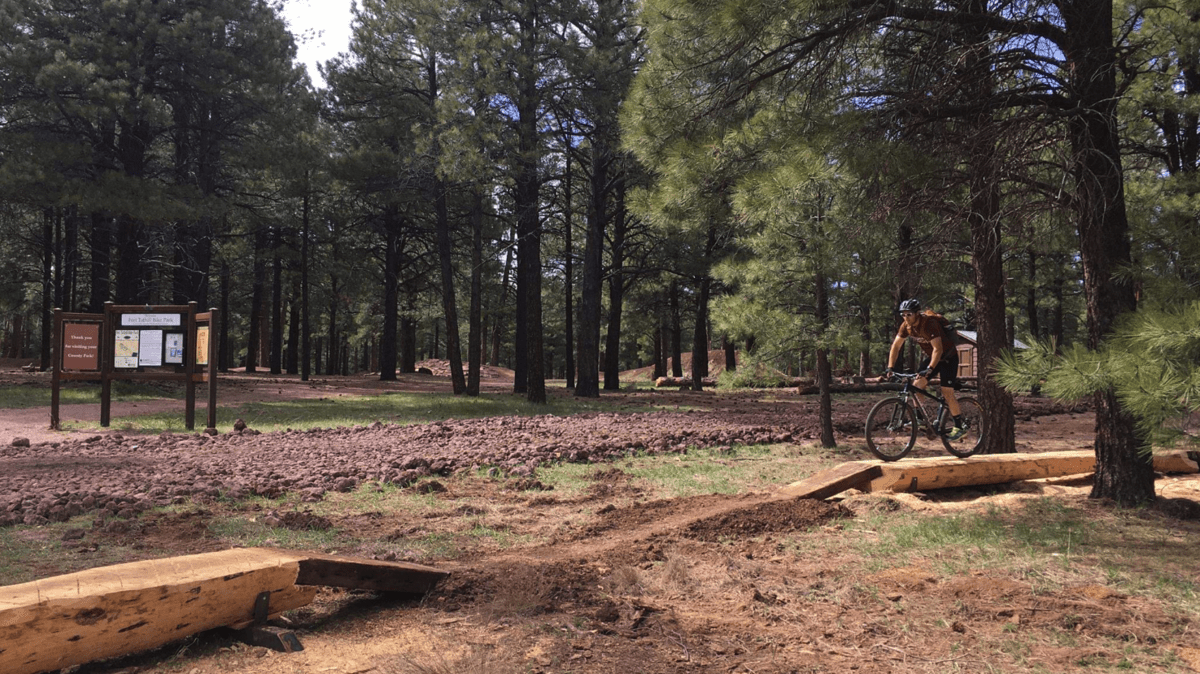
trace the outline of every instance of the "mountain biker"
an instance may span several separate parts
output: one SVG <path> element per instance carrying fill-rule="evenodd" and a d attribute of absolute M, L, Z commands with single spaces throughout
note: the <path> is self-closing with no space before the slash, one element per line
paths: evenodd
<path fill-rule="evenodd" d="M 926 358 L 919 367 L 918 378 L 913 382 L 915 386 L 924 390 L 928 384 L 928 377 L 932 371 L 938 374 L 941 392 L 953 419 L 954 427 L 944 435 L 951 441 L 960 439 L 966 434 L 959 404 L 955 395 L 955 388 L 959 385 L 958 374 L 959 360 L 953 331 L 945 318 L 929 310 L 921 312 L 920 300 L 913 298 L 901 302 L 898 310 L 903 320 L 891 346 L 885 378 L 890 380 L 894 373 L 893 368 L 907 338 L 914 338 Z"/>

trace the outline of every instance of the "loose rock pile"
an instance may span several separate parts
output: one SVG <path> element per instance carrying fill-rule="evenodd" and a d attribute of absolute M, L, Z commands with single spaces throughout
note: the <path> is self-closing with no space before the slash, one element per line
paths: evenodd
<path fill-rule="evenodd" d="M 365 427 L 260 433 L 250 428 L 219 436 L 165 433 L 156 437 L 94 436 L 81 441 L 0 448 L 0 526 L 61 521 L 91 510 L 107 510 L 111 515 L 130 516 L 146 509 L 188 499 L 243 498 L 249 495 L 275 497 L 287 492 L 299 493 L 304 501 L 319 501 L 328 491 L 349 492 L 366 480 L 405 486 L 423 477 L 489 467 L 507 475 L 529 477 L 539 465 L 560 462 L 600 462 L 638 451 L 651 453 L 684 452 L 693 447 L 792 441 L 796 428 L 768 426 L 736 419 L 724 421 L 698 414 L 656 412 L 640 414 L 592 414 L 570 417 L 501 417 L 401 426 L 377 423 Z"/>

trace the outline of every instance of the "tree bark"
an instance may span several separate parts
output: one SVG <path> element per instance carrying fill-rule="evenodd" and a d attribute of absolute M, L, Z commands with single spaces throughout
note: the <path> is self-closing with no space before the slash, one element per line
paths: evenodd
<path fill-rule="evenodd" d="M 220 329 L 218 349 L 218 371 L 224 373 L 228 372 L 231 360 L 230 355 L 231 344 L 229 338 L 230 317 L 231 271 L 227 260 L 222 259 L 220 274 Z"/>
<path fill-rule="evenodd" d="M 1006 321 L 1005 280 L 1002 240 L 1000 173 L 998 168 L 996 128 L 989 113 L 982 113 L 963 121 L 963 130 L 966 138 L 969 197 L 967 219 L 971 237 L 975 298 L 975 317 L 977 330 L 978 396 L 980 405 L 985 412 L 984 427 L 985 440 L 980 452 L 986 454 L 1015 453 L 1015 422 L 1012 396 L 993 377 L 994 364 L 1004 349 L 1011 347 Z M 979 63 L 988 55 L 988 36 L 985 30 L 967 29 L 968 53 L 962 64 L 964 72 L 975 77 L 975 94 L 982 101 L 993 96 L 996 84 L 990 71 Z M 988 11 L 988 0 L 967 0 L 968 13 L 983 15 Z"/>
<path fill-rule="evenodd" d="M 311 330 L 310 313 L 309 258 L 310 220 L 311 215 L 310 211 L 311 201 L 309 179 L 311 174 L 306 172 L 305 181 L 306 189 L 303 200 L 302 209 L 302 234 L 300 264 L 301 288 L 301 381 L 309 381 L 311 372 Z M 222 322 L 222 328 L 227 324 L 226 320 Z M 229 316 L 226 312 L 222 316 Z"/>
<path fill-rule="evenodd" d="M 54 287 L 53 278 L 54 256 L 54 222 L 55 214 L 53 208 L 44 208 L 43 213 L 42 244 L 42 277 L 40 359 L 40 371 L 48 371 L 51 367 L 51 342 L 53 319 L 53 309 Z"/>
<path fill-rule="evenodd" d="M 480 188 L 475 188 L 472 192 L 471 217 L 471 232 L 472 236 L 468 348 L 468 371 L 465 391 L 467 395 L 476 396 L 480 395 L 480 381 L 483 352 L 482 295 L 483 241 L 484 196 Z"/>
<path fill-rule="evenodd" d="M 262 226 L 255 230 L 254 241 L 252 285 L 247 350 L 245 365 L 245 373 L 257 373 L 261 323 L 261 313 L 264 302 L 265 276 L 266 230 Z"/>
<path fill-rule="evenodd" d="M 1068 120 L 1079 221 L 1080 250 L 1087 307 L 1088 348 L 1098 350 L 1121 314 L 1135 310 L 1137 303 L 1132 284 L 1114 272 L 1131 263 L 1131 246 L 1124 198 L 1122 161 L 1116 125 L 1116 59 L 1112 31 L 1113 6 L 1109 0 L 1062 0 L 1059 4 L 1065 26 L 1064 52 L 1070 68 L 1072 95 L 1078 109 Z M 1123 505 L 1138 505 L 1155 499 L 1154 477 L 1149 454 L 1140 452 L 1147 442 L 1136 429 L 1133 417 L 1120 403 L 1111 389 L 1095 393 L 1096 421 L 1096 470 L 1091 497 L 1111 499 Z"/>
<path fill-rule="evenodd" d="M 493 366 L 498 366 L 500 362 L 500 356 L 505 323 L 504 318 L 505 305 L 509 294 L 513 262 L 513 248 L 514 244 L 506 247 L 505 260 L 500 291 L 496 306 L 493 311 L 493 331 L 491 352 L 489 363 Z"/>
<path fill-rule="evenodd" d="M 90 257 L 91 261 L 90 272 L 90 297 L 87 310 L 95 314 L 101 312 L 105 302 L 109 300 L 110 287 L 112 218 L 100 212 L 92 212 L 91 218 Z"/>
<path fill-rule="evenodd" d="M 608 278 L 609 282 L 609 309 L 605 345 L 604 390 L 620 390 L 619 376 L 620 366 L 620 342 L 625 285 L 624 272 L 625 242 L 628 224 L 622 208 L 619 205 L 613 221 L 610 257 L 611 266 Z M 623 180 L 618 188 L 618 202 L 623 201 Z"/>
<path fill-rule="evenodd" d="M 612 160 L 612 151 L 607 142 L 607 135 L 597 132 L 591 151 L 591 168 L 580 296 L 580 306 L 577 342 L 577 360 L 578 376 L 575 392 L 576 397 L 600 397 L 600 375 L 599 371 L 600 351 L 601 296 L 603 284 L 603 250 L 604 238 L 608 228 L 609 213 L 607 203 L 609 172 Z"/>
<path fill-rule="evenodd" d="M 1037 297 L 1037 291 L 1036 274 L 1038 253 L 1030 246 L 1027 250 L 1027 263 L 1028 285 L 1026 292 L 1026 312 L 1030 335 L 1036 339 L 1041 338 L 1041 333 Z"/>
<path fill-rule="evenodd" d="M 821 443 L 823 448 L 833 448 L 837 447 L 833 424 L 832 393 L 832 370 L 827 348 L 820 344 L 816 350 L 816 377 L 819 390 L 819 412 L 821 427 Z M 821 336 L 822 342 L 830 326 L 830 314 L 828 281 L 823 270 L 818 269 L 814 279 L 814 295 L 817 322 L 821 327 L 822 332 Z"/>
<path fill-rule="evenodd" d="M 574 255 L 572 237 L 573 233 L 572 194 L 573 187 L 572 180 L 572 153 L 568 140 L 563 154 L 565 159 L 564 182 L 564 294 L 565 308 L 564 312 L 565 326 L 564 335 L 566 343 L 565 356 L 565 376 L 567 389 L 575 389 L 576 373 L 574 343 Z"/>
<path fill-rule="evenodd" d="M 700 391 L 703 387 L 703 380 L 708 374 L 708 334 L 707 330 L 709 297 L 712 279 L 706 275 L 699 280 L 699 286 L 696 303 L 695 324 L 693 336 L 692 361 L 691 373 L 693 390 Z"/>
<path fill-rule="evenodd" d="M 434 179 L 433 183 L 435 210 L 437 223 L 437 243 L 440 271 L 443 312 L 446 324 L 446 350 L 449 363 L 453 394 L 460 395 L 467 389 L 463 369 L 456 301 L 454 288 L 452 248 L 445 182 L 440 179 Z"/>
<path fill-rule="evenodd" d="M 394 207 L 389 206 L 385 215 L 384 228 L 384 237 L 382 331 L 380 343 L 380 381 L 396 381 L 397 349 L 398 342 L 397 327 L 399 304 L 398 282 L 399 259 L 399 216 Z"/>
<path fill-rule="evenodd" d="M 270 312 L 270 340 L 269 365 L 271 374 L 282 374 L 283 316 L 282 285 L 282 233 L 280 227 L 275 227 L 273 235 L 272 285 Z"/>

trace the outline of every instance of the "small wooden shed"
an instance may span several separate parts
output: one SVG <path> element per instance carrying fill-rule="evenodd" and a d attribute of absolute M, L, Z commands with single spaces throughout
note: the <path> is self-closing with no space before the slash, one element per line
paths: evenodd
<path fill-rule="evenodd" d="M 958 374 L 960 378 L 973 378 L 978 376 L 978 356 L 977 347 L 978 335 L 976 331 L 957 330 L 957 348 L 959 360 L 959 367 Z M 1018 350 L 1023 350 L 1029 347 L 1019 340 L 1014 340 L 1013 347 Z"/>

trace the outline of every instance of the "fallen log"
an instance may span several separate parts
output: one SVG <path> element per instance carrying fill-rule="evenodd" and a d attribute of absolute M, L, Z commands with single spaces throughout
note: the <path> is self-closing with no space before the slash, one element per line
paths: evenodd
<path fill-rule="evenodd" d="M 688 377 L 660 377 L 655 380 L 655 387 L 671 387 L 690 388 L 693 384 L 692 378 Z M 706 387 L 716 387 L 716 380 L 710 377 L 706 377 L 702 379 L 702 385 Z"/>
<path fill-rule="evenodd" d="M 98 568 L 0 588 L 0 672 L 7 674 L 35 674 L 150 649 L 198 632 L 228 626 L 238 630 L 312 602 L 319 584 L 424 594 L 449 574 L 417 565 L 267 549 L 250 548 L 155 560 L 148 560 Z"/>
<path fill-rule="evenodd" d="M 959 459 L 951 456 L 901 460 L 894 462 L 866 461 L 848 462 L 785 487 L 780 492 L 781 497 L 825 498 L 852 488 L 867 492 L 914 492 L 956 487 L 973 486 L 1092 473 L 1095 468 L 1095 453 L 1089 450 L 1023 454 L 982 455 Z M 1154 470 L 1164 473 L 1200 473 L 1200 466 L 1183 451 L 1156 454 L 1153 458 Z"/>

